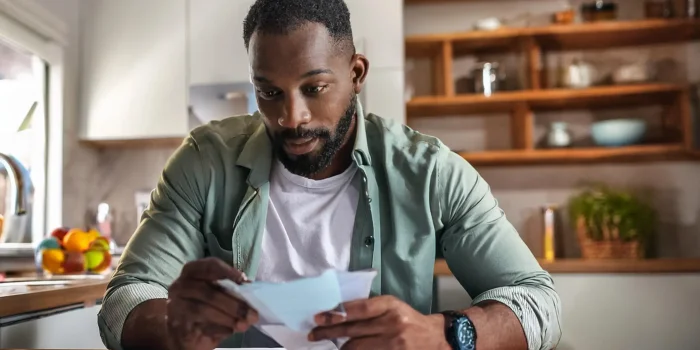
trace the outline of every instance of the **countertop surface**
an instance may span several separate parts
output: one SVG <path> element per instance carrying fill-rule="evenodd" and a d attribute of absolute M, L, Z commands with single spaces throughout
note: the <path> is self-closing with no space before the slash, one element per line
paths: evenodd
<path fill-rule="evenodd" d="M 0 317 L 5 317 L 71 306 L 94 306 L 103 298 L 109 279 L 108 275 L 87 276 L 83 275 L 75 276 L 56 276 L 48 278 L 8 278 L 0 283 Z M 627 260 L 611 260 L 593 261 L 570 259 L 565 259 L 552 262 L 539 261 L 543 268 L 551 273 L 625 273 L 640 274 L 689 273 L 700 273 L 700 259 L 671 259 Z M 438 259 L 435 265 L 435 276 L 451 276 L 449 269 L 444 260 Z"/>
<path fill-rule="evenodd" d="M 108 283 L 108 277 L 104 276 L 57 276 L 49 278 L 11 278 L 0 282 L 0 317 L 6 317 L 70 306 L 92 306 L 102 299 Z"/>

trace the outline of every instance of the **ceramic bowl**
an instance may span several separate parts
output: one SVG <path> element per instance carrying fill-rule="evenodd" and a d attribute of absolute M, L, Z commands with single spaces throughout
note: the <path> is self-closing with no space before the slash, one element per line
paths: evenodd
<path fill-rule="evenodd" d="M 645 121 L 637 119 L 616 119 L 597 122 L 592 125 L 591 132 L 593 140 L 598 146 L 615 147 L 625 146 L 635 144 L 642 140 L 646 132 L 647 126 Z"/>

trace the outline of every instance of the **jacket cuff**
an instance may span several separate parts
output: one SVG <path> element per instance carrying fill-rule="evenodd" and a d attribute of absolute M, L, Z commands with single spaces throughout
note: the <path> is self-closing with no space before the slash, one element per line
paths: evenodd
<path fill-rule="evenodd" d="M 104 344 L 108 349 L 115 350 L 123 350 L 121 343 L 121 337 L 125 321 L 132 310 L 141 303 L 149 300 L 158 299 L 167 299 L 169 293 L 163 287 L 145 283 L 133 283 L 117 287 L 104 301 L 98 316 L 98 323 L 100 331 L 100 335 Z"/>
<path fill-rule="evenodd" d="M 520 321 L 526 337 L 529 350 L 552 349 L 554 341 L 551 332 L 547 330 L 550 316 L 557 317 L 557 315 L 551 315 L 549 310 L 542 309 L 548 304 L 543 300 L 539 300 L 534 294 L 538 294 L 539 291 L 533 291 L 531 287 L 515 286 L 504 287 L 496 288 L 483 293 L 473 300 L 472 306 L 488 300 L 499 302 L 509 307 Z"/>

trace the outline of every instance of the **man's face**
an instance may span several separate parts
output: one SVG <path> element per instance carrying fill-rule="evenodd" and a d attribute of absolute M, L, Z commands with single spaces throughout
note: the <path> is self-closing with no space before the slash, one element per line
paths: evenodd
<path fill-rule="evenodd" d="M 310 176 L 328 167 L 336 154 L 349 138 L 355 122 L 355 95 L 360 92 L 367 68 L 366 59 L 359 55 L 341 51 L 324 26 L 316 23 L 310 23 L 286 34 L 263 34 L 256 32 L 250 40 L 249 51 L 252 79 L 256 89 L 256 99 L 277 156 L 289 171 L 302 176 Z"/>

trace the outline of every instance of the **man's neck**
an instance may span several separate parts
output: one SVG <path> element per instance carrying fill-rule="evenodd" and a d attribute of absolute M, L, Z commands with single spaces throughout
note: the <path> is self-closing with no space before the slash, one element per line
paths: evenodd
<path fill-rule="evenodd" d="M 354 148 L 357 130 L 357 114 L 353 118 L 350 129 L 345 138 L 341 147 L 338 151 L 328 167 L 317 173 L 309 176 L 310 179 L 315 180 L 320 180 L 341 174 L 352 164 L 352 155 Z"/>

